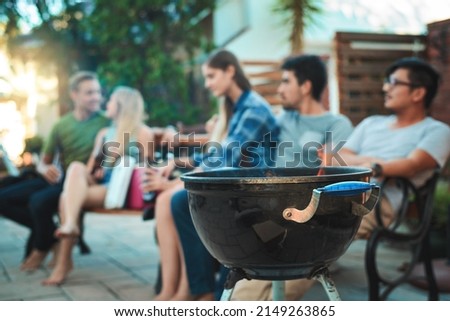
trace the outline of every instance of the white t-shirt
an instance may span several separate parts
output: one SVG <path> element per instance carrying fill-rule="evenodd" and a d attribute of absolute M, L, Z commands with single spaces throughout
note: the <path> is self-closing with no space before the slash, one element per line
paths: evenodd
<path fill-rule="evenodd" d="M 374 116 L 367 118 L 358 125 L 348 140 L 344 147 L 353 151 L 359 155 L 369 156 L 384 159 L 385 161 L 406 158 L 416 149 L 421 149 L 433 157 L 442 169 L 450 153 L 450 127 L 445 124 L 430 117 L 427 117 L 419 123 L 406 127 L 393 129 L 391 125 L 396 121 L 396 116 L 392 115 L 390 116 Z M 396 211 L 399 208 L 401 199 L 401 191 L 390 185 L 385 192 L 392 206 Z M 415 186 L 422 186 L 432 174 L 433 170 L 418 173 L 411 180 Z"/>
<path fill-rule="evenodd" d="M 317 156 L 317 149 L 322 147 L 325 144 L 332 148 L 339 147 L 339 144 L 343 145 L 352 132 L 353 127 L 349 119 L 343 115 L 335 115 L 328 112 L 320 115 L 303 115 L 295 110 L 286 110 L 276 119 L 280 129 L 279 140 L 279 144 L 276 162 L 277 167 L 309 167 L 315 168 L 321 165 L 321 161 Z"/>

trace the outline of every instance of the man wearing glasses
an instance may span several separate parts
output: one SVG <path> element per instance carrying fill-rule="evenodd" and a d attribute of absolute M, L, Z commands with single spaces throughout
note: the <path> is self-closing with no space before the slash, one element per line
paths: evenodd
<path fill-rule="evenodd" d="M 408 178 L 413 181 L 416 186 L 421 186 L 433 173 L 434 169 L 443 167 L 450 153 L 450 128 L 445 124 L 427 116 L 427 112 L 437 91 L 439 80 L 439 74 L 427 63 L 417 58 L 403 58 L 393 63 L 387 70 L 383 90 L 385 94 L 385 107 L 391 111 L 394 115 L 386 116 L 373 116 L 366 119 L 357 126 L 339 153 L 340 158 L 333 158 L 334 165 L 346 165 L 372 167 L 374 176 L 378 179 L 384 176 L 399 176 Z M 383 192 L 389 198 L 381 200 L 381 208 L 384 224 L 390 224 L 400 204 L 401 192 L 393 186 L 386 186 L 392 190 Z M 357 234 L 357 238 L 368 238 L 376 223 L 373 213 L 365 215 Z M 297 287 L 296 297 L 300 299 L 313 283 L 308 279 L 294 280 Z M 235 292 L 239 290 L 240 281 L 236 286 Z"/>
<path fill-rule="evenodd" d="M 417 186 L 423 185 L 427 179 L 431 177 L 434 169 L 443 167 L 450 153 L 450 130 L 449 126 L 428 116 L 428 110 L 437 91 L 439 82 L 439 75 L 428 63 L 416 58 L 403 58 L 393 63 L 387 70 L 383 90 L 385 94 L 385 107 L 393 113 L 388 116 L 376 116 L 368 117 L 357 126 L 339 154 L 347 165 L 363 166 L 372 168 L 374 177 L 379 178 L 390 176 L 398 176 L 408 178 Z M 384 189 L 388 199 L 383 199 L 381 211 L 385 225 L 390 225 L 400 205 L 401 191 L 393 186 L 388 186 Z M 368 238 L 376 223 L 374 215 L 370 214 L 365 216 L 358 231 L 357 238 Z"/>

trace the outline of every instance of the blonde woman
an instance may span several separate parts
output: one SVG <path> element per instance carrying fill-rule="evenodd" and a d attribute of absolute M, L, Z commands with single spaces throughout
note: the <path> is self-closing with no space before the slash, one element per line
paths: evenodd
<path fill-rule="evenodd" d="M 58 285 L 62 283 L 72 268 L 72 262 L 71 255 L 73 246 L 79 233 L 79 213 L 84 209 L 103 207 L 108 185 L 111 175 L 114 161 L 123 155 L 133 156 L 139 161 L 144 161 L 153 157 L 153 152 L 150 148 L 154 139 L 154 132 L 143 123 L 144 113 L 144 101 L 139 91 L 128 87 L 118 87 L 113 92 L 107 104 L 106 115 L 112 119 L 112 125 L 101 130 L 97 135 L 96 143 L 87 165 L 80 162 L 73 162 L 69 166 L 62 194 L 60 198 L 60 216 L 62 224 L 55 232 L 55 236 L 60 238 L 60 248 L 54 269 L 50 277 L 43 281 L 43 285 Z M 100 151 L 105 154 L 107 166 L 95 167 L 95 160 Z"/>

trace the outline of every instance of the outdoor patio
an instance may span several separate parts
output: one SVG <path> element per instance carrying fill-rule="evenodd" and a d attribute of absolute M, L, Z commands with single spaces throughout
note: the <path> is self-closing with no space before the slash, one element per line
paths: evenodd
<path fill-rule="evenodd" d="M 80 255 L 77 247 L 75 251 L 75 269 L 70 275 L 66 283 L 58 287 L 45 287 L 40 285 L 41 280 L 49 275 L 49 269 L 45 267 L 33 273 L 20 272 L 19 267 L 28 230 L 0 217 L 0 229 L 2 233 L 0 240 L 0 300 L 42 300 L 61 301 L 72 300 L 103 301 L 114 300 L 137 301 L 151 300 L 154 295 L 153 285 L 156 281 L 158 262 L 158 250 L 154 241 L 154 221 L 141 221 L 140 216 L 109 216 L 94 214 L 88 214 L 85 219 L 86 239 L 93 253 L 87 255 Z M 368 293 L 364 265 L 365 241 L 355 241 L 347 252 L 333 269 L 332 275 L 342 299 L 347 300 L 367 300 Z M 391 300 L 407 301 L 426 300 L 427 296 L 426 292 L 408 285 L 402 287 L 391 295 Z M 391 273 L 395 273 L 395 269 L 404 258 L 403 251 L 385 248 L 383 252 L 383 268 L 390 268 Z M 320 285 L 316 284 L 310 292 L 305 296 L 304 300 L 327 300 L 326 296 Z M 450 293 L 440 295 L 441 300 L 450 301 Z"/>

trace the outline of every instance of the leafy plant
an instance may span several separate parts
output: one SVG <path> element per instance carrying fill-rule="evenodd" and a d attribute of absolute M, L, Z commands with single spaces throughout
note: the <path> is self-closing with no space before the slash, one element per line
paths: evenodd
<path fill-rule="evenodd" d="M 38 67 L 38 72 L 42 75 L 56 74 L 59 80 L 58 86 L 60 109 L 60 114 L 68 110 L 69 100 L 67 89 L 67 79 L 74 70 L 81 69 L 95 69 L 94 65 L 89 65 L 89 51 L 85 50 L 85 44 L 82 32 L 80 30 L 80 22 L 85 15 L 85 7 L 83 3 L 68 0 L 38 1 L 31 2 L 6 0 L 0 4 L 0 21 L 5 22 L 2 30 L 2 38 L 7 40 L 10 57 L 23 62 L 34 61 Z M 24 25 L 31 29 L 30 33 L 22 30 Z M 56 13 L 54 7 L 60 8 Z"/>
<path fill-rule="evenodd" d="M 97 0 L 94 11 L 85 19 L 84 27 L 93 39 L 92 43 L 96 49 L 102 62 L 97 70 L 105 81 L 105 85 L 110 87 L 121 84 L 130 85 L 139 89 L 146 99 L 150 123 L 161 125 L 173 123 L 177 120 L 182 120 L 186 123 L 197 121 L 204 112 L 195 105 L 195 99 L 191 99 L 187 73 L 195 67 L 194 59 L 196 55 L 212 48 L 212 43 L 205 37 L 201 22 L 203 15 L 214 8 L 215 2 L 210 0 L 190 1 L 164 0 L 154 1 L 139 0 L 135 1 L 127 0 L 117 0 L 112 7 L 109 0 Z"/>
<path fill-rule="evenodd" d="M 435 192 L 433 212 L 434 222 L 434 228 L 440 230 L 445 230 L 447 224 L 450 208 L 450 183 L 447 181 L 440 181 L 437 186 Z"/>
<path fill-rule="evenodd" d="M 273 9 L 274 12 L 282 14 L 285 16 L 285 23 L 291 27 L 291 30 L 289 38 L 291 45 L 291 53 L 299 53 L 302 51 L 304 44 L 304 30 L 306 26 L 315 23 L 315 16 L 322 13 L 322 9 L 321 5 L 322 1 L 318 0 L 278 0 Z"/>
<path fill-rule="evenodd" d="M 139 89 L 143 94 L 149 114 L 149 124 L 163 126 L 180 120 L 187 124 L 205 120 L 211 112 L 204 93 L 195 82 L 189 82 L 191 75 L 198 66 L 195 62 L 195 58 L 213 48 L 210 32 L 207 22 L 214 7 L 216 0 L 116 0 L 113 5 L 107 0 L 84 1 L 62 0 L 26 2 L 29 7 L 33 6 L 41 21 L 34 26 L 30 35 L 21 35 L 20 22 L 29 21 L 31 17 L 20 10 L 19 1 L 6 0 L 0 4 L 0 24 L 4 21 L 4 28 L 0 29 L 9 39 L 11 54 L 26 59 L 34 59 L 40 62 L 41 72 L 56 72 L 60 83 L 59 97 L 61 105 L 67 105 L 69 100 L 67 96 L 67 79 L 72 72 L 79 69 L 96 70 L 99 74 L 103 84 L 108 92 L 118 85 L 127 85 Z M 63 108 L 61 114 L 67 109 Z"/>

